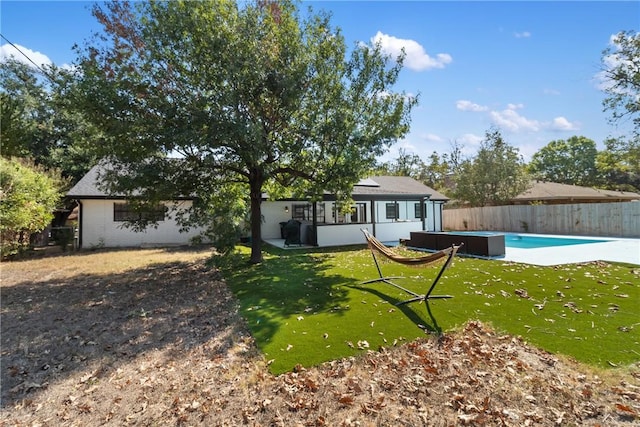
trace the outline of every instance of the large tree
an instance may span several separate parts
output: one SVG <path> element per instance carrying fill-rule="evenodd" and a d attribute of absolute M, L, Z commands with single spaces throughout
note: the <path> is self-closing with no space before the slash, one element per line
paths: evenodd
<path fill-rule="evenodd" d="M 74 184 L 95 164 L 96 160 L 89 147 L 95 139 L 96 131 L 83 117 L 82 112 L 71 108 L 75 103 L 73 74 L 68 71 L 51 65 L 44 65 L 39 68 L 23 63 L 11 57 L 0 62 L 0 120 L 2 144 L 2 156 L 8 158 L 12 156 L 31 159 L 35 164 L 58 170 Z"/>
<path fill-rule="evenodd" d="M 603 53 L 602 59 L 603 63 L 604 90 L 607 95 L 603 102 L 604 108 L 612 113 L 611 122 L 619 122 L 625 118 L 629 118 L 634 123 L 634 134 L 640 137 L 640 31 L 622 31 L 612 37 L 610 45 Z"/>
<path fill-rule="evenodd" d="M 384 162 L 376 167 L 375 173 L 397 176 L 406 176 L 418 179 L 421 172 L 424 168 L 424 163 L 417 154 L 412 154 L 408 152 L 403 148 L 400 148 L 397 158 L 391 161 Z"/>
<path fill-rule="evenodd" d="M 596 159 L 597 151 L 595 142 L 583 136 L 573 136 L 566 140 L 553 140 L 534 154 L 528 166 L 530 172 L 535 178 L 547 181 L 584 186 L 594 186 L 597 182 L 597 176 Z"/>
<path fill-rule="evenodd" d="M 355 45 L 349 55 L 340 30 L 331 27 L 328 14 L 310 12 L 303 19 L 294 2 L 265 0 L 240 4 L 227 0 L 172 2 L 108 3 L 94 8 L 94 14 L 104 27 L 103 37 L 88 43 L 78 52 L 84 99 L 78 106 L 98 123 L 106 136 L 99 146 L 115 172 L 103 176 L 107 189 L 149 201 L 168 200 L 180 194 L 207 200 L 219 208 L 230 201 L 223 196 L 237 193 L 238 184 L 249 194 L 252 243 L 251 262 L 261 262 L 261 202 L 264 192 L 293 191 L 310 198 L 329 190 L 348 200 L 352 185 L 375 164 L 375 158 L 408 131 L 410 112 L 417 100 L 392 91 L 402 66 L 402 57 L 390 62 L 378 46 Z"/>
<path fill-rule="evenodd" d="M 474 206 L 500 205 L 506 203 L 529 187 L 529 179 L 526 173 L 523 159 L 516 148 L 506 143 L 498 129 L 492 128 L 486 132 L 485 137 L 476 156 L 461 162 L 453 178 L 455 183 L 454 196 L 461 201 L 465 201 Z"/>
<path fill-rule="evenodd" d="M 629 140 L 622 138 L 609 138 L 604 141 L 605 150 L 599 151 L 596 157 L 596 163 L 598 174 L 599 185 L 605 188 L 615 190 L 640 192 L 640 134 L 636 137 Z"/>

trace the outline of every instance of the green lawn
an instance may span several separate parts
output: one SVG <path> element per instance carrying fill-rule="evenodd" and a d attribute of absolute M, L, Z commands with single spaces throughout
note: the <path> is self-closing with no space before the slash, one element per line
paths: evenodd
<path fill-rule="evenodd" d="M 530 343 L 551 352 L 569 355 L 582 362 L 602 367 L 623 366 L 640 360 L 640 267 L 598 263 L 547 267 L 457 257 L 440 281 L 435 292 L 454 295 L 453 300 L 431 300 L 428 309 L 423 302 L 396 307 L 395 303 L 409 297 L 401 291 L 383 283 L 360 285 L 361 280 L 378 277 L 370 252 L 362 246 L 323 250 L 281 250 L 264 245 L 265 261 L 258 265 L 247 265 L 248 248 L 240 247 L 244 256 L 224 267 L 224 275 L 240 302 L 241 310 L 260 348 L 271 363 L 272 373 L 280 373 L 293 369 L 295 365 L 309 366 L 384 346 L 391 346 L 423 336 L 427 332 L 440 333 L 454 329 L 473 319 L 492 324 L 496 330 L 522 337 Z M 391 263 L 383 263 L 382 268 L 386 275 L 407 276 L 397 281 L 407 288 L 424 293 L 440 267 L 413 268 Z"/>

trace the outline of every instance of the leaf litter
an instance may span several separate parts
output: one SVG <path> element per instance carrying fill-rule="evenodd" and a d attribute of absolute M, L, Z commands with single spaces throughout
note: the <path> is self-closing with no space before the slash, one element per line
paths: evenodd
<path fill-rule="evenodd" d="M 239 307 L 220 276 L 205 265 L 206 252 L 184 255 L 179 251 L 128 271 L 96 276 L 90 266 L 107 262 L 99 253 L 82 260 L 87 269 L 68 276 L 43 268 L 39 278 L 37 265 L 3 265 L 2 294 L 2 410 L 0 424 L 20 426 L 97 425 L 321 426 L 474 425 L 526 426 L 531 425 L 637 425 L 640 420 L 640 365 L 600 373 L 530 346 L 517 337 L 501 335 L 476 320 L 468 323 L 458 331 L 374 350 L 363 340 L 351 345 L 362 348 L 362 355 L 328 362 L 314 368 L 295 367 L 288 373 L 273 377 L 268 371 L 268 362 L 261 356 L 238 311 Z M 27 280 L 17 270 L 31 271 Z M 529 295 L 513 292 L 525 300 Z M 60 257 L 55 264 L 70 261 Z"/>

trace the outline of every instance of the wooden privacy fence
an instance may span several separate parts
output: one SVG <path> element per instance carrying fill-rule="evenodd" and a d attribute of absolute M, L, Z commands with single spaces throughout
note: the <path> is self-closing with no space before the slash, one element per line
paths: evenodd
<path fill-rule="evenodd" d="M 443 210 L 443 229 L 448 230 L 488 230 L 550 234 L 601 236 L 618 237 L 640 237 L 640 202 L 621 202 L 619 203 L 594 203 L 551 205 L 515 205 L 473 208 L 447 209 Z"/>

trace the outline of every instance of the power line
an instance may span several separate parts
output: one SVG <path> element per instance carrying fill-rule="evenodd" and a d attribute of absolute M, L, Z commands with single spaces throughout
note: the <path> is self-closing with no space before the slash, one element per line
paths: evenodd
<path fill-rule="evenodd" d="M 3 39 L 23 56 L 30 62 L 52 82 L 55 83 L 55 82 L 48 73 L 48 72 L 43 69 L 41 65 L 38 64 L 34 61 L 16 45 L 8 39 L 2 34 L 0 32 L 0 37 Z"/>

